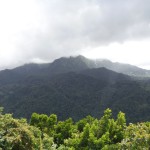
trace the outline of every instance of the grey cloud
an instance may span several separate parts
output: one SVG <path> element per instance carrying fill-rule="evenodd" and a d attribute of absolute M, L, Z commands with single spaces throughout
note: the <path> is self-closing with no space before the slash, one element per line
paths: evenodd
<path fill-rule="evenodd" d="M 119 42 L 125 41 L 130 39 L 143 38 L 148 37 L 150 33 L 149 27 L 150 23 L 150 15 L 149 17 L 150 11 L 149 7 L 150 2 L 147 0 L 135 0 L 131 1 L 127 0 L 126 1 L 120 0 L 106 0 L 108 1 L 100 0 L 101 1 L 95 0 L 88 1 L 83 0 L 77 1 L 60 0 L 56 0 L 56 2 L 51 5 L 52 3 L 49 1 L 46 12 L 48 28 L 47 31 L 49 40 L 57 43 L 57 42 L 63 45 L 68 40 L 68 46 L 70 42 L 75 46 L 80 49 L 80 46 L 89 44 L 91 47 L 91 44 L 108 44 L 112 42 Z M 83 41 L 80 43 L 79 41 Z M 43 3 L 44 5 L 44 0 Z"/>
<path fill-rule="evenodd" d="M 52 60 L 63 55 L 75 55 L 80 53 L 84 49 L 88 47 L 94 47 L 112 43 L 115 42 L 124 42 L 130 40 L 142 39 L 146 38 L 150 36 L 150 1 L 148 0 L 97 0 L 41 0 L 37 0 L 36 3 L 38 4 L 41 15 L 44 19 L 41 23 L 41 28 L 39 28 L 34 32 L 30 30 L 25 34 L 22 35 L 22 39 L 18 45 L 17 49 L 21 50 L 20 57 L 24 62 L 37 58 L 45 60 Z"/>

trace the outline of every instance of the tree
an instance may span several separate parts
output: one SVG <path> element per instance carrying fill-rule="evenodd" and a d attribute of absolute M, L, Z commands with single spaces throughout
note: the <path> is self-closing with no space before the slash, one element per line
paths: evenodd
<path fill-rule="evenodd" d="M 90 133 L 89 128 L 90 130 L 89 124 L 85 124 L 87 125 L 85 126 L 83 132 L 80 143 L 80 145 L 79 143 L 80 147 L 88 147 L 89 141 L 88 141 Z"/>
<path fill-rule="evenodd" d="M 71 137 L 73 129 L 74 129 L 73 122 L 71 118 L 68 119 L 64 121 L 65 122 L 59 121 L 56 127 L 55 128 L 54 140 L 58 145 L 63 144 L 64 144 L 64 140 Z"/>
<path fill-rule="evenodd" d="M 97 138 L 99 138 L 104 134 L 107 132 L 109 132 L 111 119 L 112 115 L 112 112 L 109 108 L 104 111 L 104 116 L 100 119 L 99 123 L 99 127 L 98 136 Z"/>

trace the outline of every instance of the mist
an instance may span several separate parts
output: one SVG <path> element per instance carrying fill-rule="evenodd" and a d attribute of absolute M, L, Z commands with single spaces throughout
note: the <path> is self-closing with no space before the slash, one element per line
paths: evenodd
<path fill-rule="evenodd" d="M 0 17 L 1 21 L 0 28 L 0 69 L 10 68 L 30 62 L 50 62 L 59 57 L 82 54 L 85 56 L 92 57 L 107 58 L 116 61 L 130 63 L 144 67 L 144 63 L 148 67 L 150 63 L 148 56 L 150 53 L 148 50 L 150 47 L 149 41 L 150 33 L 150 1 L 146 0 L 134 0 L 130 1 L 116 0 L 113 1 L 109 0 L 106 1 L 102 0 L 79 0 L 75 1 L 71 0 L 30 0 L 21 0 L 23 1 L 15 0 L 0 1 Z M 136 55 L 135 61 L 133 60 L 134 55 Z M 146 42 L 146 48 L 144 47 Z"/>

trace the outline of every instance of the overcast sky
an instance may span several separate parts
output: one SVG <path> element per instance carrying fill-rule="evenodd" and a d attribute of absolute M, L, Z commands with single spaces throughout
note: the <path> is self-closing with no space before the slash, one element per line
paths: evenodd
<path fill-rule="evenodd" d="M 0 69 L 10 68 L 30 62 L 50 62 L 57 58 L 64 56 L 76 55 L 80 54 L 90 58 L 106 58 L 115 61 L 137 65 L 144 68 L 150 69 L 150 0 L 0 0 Z"/>

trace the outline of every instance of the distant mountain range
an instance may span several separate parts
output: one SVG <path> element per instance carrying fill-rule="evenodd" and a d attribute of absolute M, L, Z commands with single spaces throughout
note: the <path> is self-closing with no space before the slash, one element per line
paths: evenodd
<path fill-rule="evenodd" d="M 86 58 L 86 57 L 80 55 L 76 57 L 62 57 L 58 59 L 51 63 L 39 64 L 33 64 L 35 63 L 30 64 L 26 64 L 23 66 L 13 69 L 13 73 L 14 72 L 18 74 L 28 74 L 32 75 L 37 74 L 45 74 L 46 73 L 50 75 L 55 74 L 69 72 L 74 71 L 78 71 L 87 69 L 98 68 L 104 67 L 108 69 L 116 72 L 121 73 L 132 76 L 141 77 L 150 77 L 150 70 L 143 69 L 129 64 L 124 64 L 116 62 L 112 62 L 108 60 L 104 59 L 94 59 L 96 60 Z M 0 73 L 2 72 L 11 71 L 9 70 L 3 70 L 5 71 L 1 71 Z"/>
<path fill-rule="evenodd" d="M 137 80 L 130 77 L 129 75 L 140 77 L 150 77 L 150 71 L 126 64 L 114 63 L 110 61 L 106 60 L 91 60 L 81 56 L 76 57 L 60 58 L 51 63 L 43 64 L 29 64 L 9 70 L 0 71 L 0 105 L 4 107 L 6 112 L 13 113 L 15 117 L 25 117 L 29 119 L 33 112 L 50 114 L 54 113 L 58 115 L 59 119 L 63 120 L 69 117 L 71 117 L 75 120 L 81 119 L 87 115 L 91 115 L 99 118 L 102 114 L 104 110 L 109 107 L 113 110 L 115 116 L 120 110 L 126 113 L 128 122 L 145 121 L 150 120 L 150 83 L 149 79 L 143 80 Z"/>

